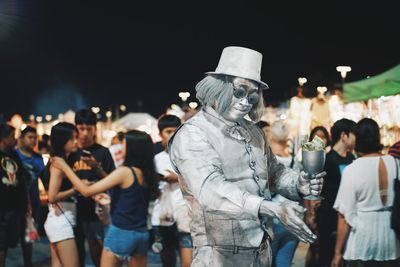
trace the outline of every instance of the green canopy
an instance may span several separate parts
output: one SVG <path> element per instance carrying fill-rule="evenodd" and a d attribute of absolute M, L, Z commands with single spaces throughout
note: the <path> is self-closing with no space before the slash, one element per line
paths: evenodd
<path fill-rule="evenodd" d="M 400 94 L 400 65 L 399 65 L 385 72 L 367 79 L 362 80 L 354 82 L 344 84 L 344 100 L 346 103 L 349 102 L 361 101 L 380 97 L 385 96 Z"/>

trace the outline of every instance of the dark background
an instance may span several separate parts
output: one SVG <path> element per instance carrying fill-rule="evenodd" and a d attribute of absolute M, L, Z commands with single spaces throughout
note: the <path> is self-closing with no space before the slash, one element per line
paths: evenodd
<path fill-rule="evenodd" d="M 274 105 L 294 95 L 297 78 L 301 76 L 307 77 L 308 94 L 312 95 L 318 85 L 330 86 L 341 81 L 340 75 L 335 69 L 337 65 L 349 65 L 353 68 L 345 81 L 353 81 L 380 73 L 400 63 L 398 9 L 384 1 L 362 2 L 350 6 L 349 2 L 321 1 L 314 3 L 307 1 L 279 1 L 279 6 L 270 1 L 187 1 L 180 3 L 169 1 L 120 1 L 0 0 L 0 111 L 7 120 L 14 112 L 26 117 L 30 114 L 43 115 L 48 113 L 55 115 L 68 109 L 95 106 L 100 106 L 103 112 L 114 105 L 125 104 L 129 111 L 146 111 L 157 117 L 172 103 L 180 103 L 178 91 L 188 91 L 193 94 L 188 101 L 195 101 L 194 85 L 203 77 L 203 73 L 215 69 L 224 46 L 237 45 L 252 48 L 263 53 L 262 79 L 269 84 L 271 89 L 265 92 L 264 96 L 268 104 Z"/>

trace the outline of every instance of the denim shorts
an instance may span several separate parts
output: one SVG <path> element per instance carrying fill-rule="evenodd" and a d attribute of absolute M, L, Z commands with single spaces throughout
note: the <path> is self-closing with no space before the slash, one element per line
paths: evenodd
<path fill-rule="evenodd" d="M 147 230 L 141 231 L 127 230 L 121 229 L 112 224 L 111 224 L 108 229 L 106 237 L 104 241 L 104 249 L 108 250 L 121 260 L 126 260 L 135 254 L 147 255 L 148 248 L 149 244 L 149 235 Z"/>
<path fill-rule="evenodd" d="M 191 235 L 192 234 L 184 232 L 180 232 L 178 233 L 179 237 L 179 247 L 182 248 L 193 248 L 193 245 Z"/>

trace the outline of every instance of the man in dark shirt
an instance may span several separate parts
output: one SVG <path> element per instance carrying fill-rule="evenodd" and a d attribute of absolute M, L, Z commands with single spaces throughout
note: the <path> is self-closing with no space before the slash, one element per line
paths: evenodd
<path fill-rule="evenodd" d="M 323 199 L 317 211 L 316 217 L 316 221 L 319 237 L 319 266 L 329 266 L 332 260 L 336 238 L 337 218 L 337 212 L 332 208 L 337 195 L 343 170 L 347 166 L 355 159 L 354 155 L 351 153 L 355 144 L 355 136 L 353 130 L 356 122 L 346 119 L 342 119 L 335 122 L 331 129 L 331 136 L 333 145 L 332 150 L 327 153 L 326 158 L 325 167 L 324 169 L 327 173 L 321 195 Z"/>
<path fill-rule="evenodd" d="M 21 235 L 24 231 L 24 219 L 26 214 L 28 201 L 25 183 L 25 173 L 20 160 L 14 149 L 16 143 L 14 137 L 15 129 L 4 122 L 0 122 L 0 265 L 1 267 L 5 266 L 5 262 L 6 254 L 8 249 L 16 246 Z"/>
<path fill-rule="evenodd" d="M 74 156 L 73 163 L 73 169 L 79 178 L 91 181 L 96 181 L 103 178 L 115 169 L 114 163 L 111 155 L 108 149 L 100 144 L 96 143 L 96 130 L 97 118 L 95 113 L 88 109 L 82 109 L 77 112 L 75 116 L 75 123 L 79 134 L 78 141 L 80 149 Z M 76 237 L 80 258 L 81 265 L 84 266 L 85 253 L 84 248 L 84 239 L 87 239 L 92 260 L 95 266 L 100 266 L 100 260 L 104 236 L 104 228 L 95 211 L 95 202 L 90 198 L 78 196 L 77 223 L 77 232 Z"/>

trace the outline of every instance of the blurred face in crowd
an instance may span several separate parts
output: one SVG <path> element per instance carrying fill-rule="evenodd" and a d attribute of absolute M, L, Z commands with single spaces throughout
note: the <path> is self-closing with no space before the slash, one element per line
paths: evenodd
<path fill-rule="evenodd" d="M 76 152 L 78 148 L 78 134 L 75 130 L 70 140 L 65 144 L 64 149 L 66 154 L 68 154 L 72 152 Z"/>
<path fill-rule="evenodd" d="M 118 136 L 114 136 L 111 141 L 111 145 L 119 144 L 123 143 L 118 139 Z"/>
<path fill-rule="evenodd" d="M 297 96 L 300 97 L 304 97 L 303 90 L 303 88 L 302 87 L 298 87 L 297 90 Z"/>
<path fill-rule="evenodd" d="M 226 120 L 235 122 L 239 121 L 245 117 L 249 113 L 253 106 L 253 105 L 257 105 L 260 97 L 258 86 L 256 83 L 246 79 L 240 78 L 235 78 L 233 81 L 234 93 L 230 107 L 222 115 Z"/>
<path fill-rule="evenodd" d="M 167 148 L 168 142 L 172 136 L 175 132 L 177 128 L 178 127 L 166 127 L 161 131 L 159 135 L 160 135 L 162 144 L 164 148 Z"/>
<path fill-rule="evenodd" d="M 15 133 L 14 129 L 9 135 L 4 138 L 3 139 L 2 141 L 5 146 L 6 149 L 14 149 L 14 148 L 16 144 Z"/>
<path fill-rule="evenodd" d="M 36 133 L 32 132 L 27 132 L 25 135 L 20 137 L 20 144 L 25 150 L 29 151 L 33 151 L 34 147 L 36 146 L 37 140 L 38 138 Z"/>
<path fill-rule="evenodd" d="M 349 134 L 343 133 L 342 134 L 342 139 L 344 144 L 348 151 L 352 151 L 354 149 L 355 143 L 356 138 L 354 133 L 350 132 Z"/>
<path fill-rule="evenodd" d="M 90 146 L 94 144 L 95 140 L 96 132 L 96 126 L 94 125 L 80 124 L 76 125 L 76 126 L 78 130 L 78 139 L 79 145 L 81 148 L 85 148 Z"/>

